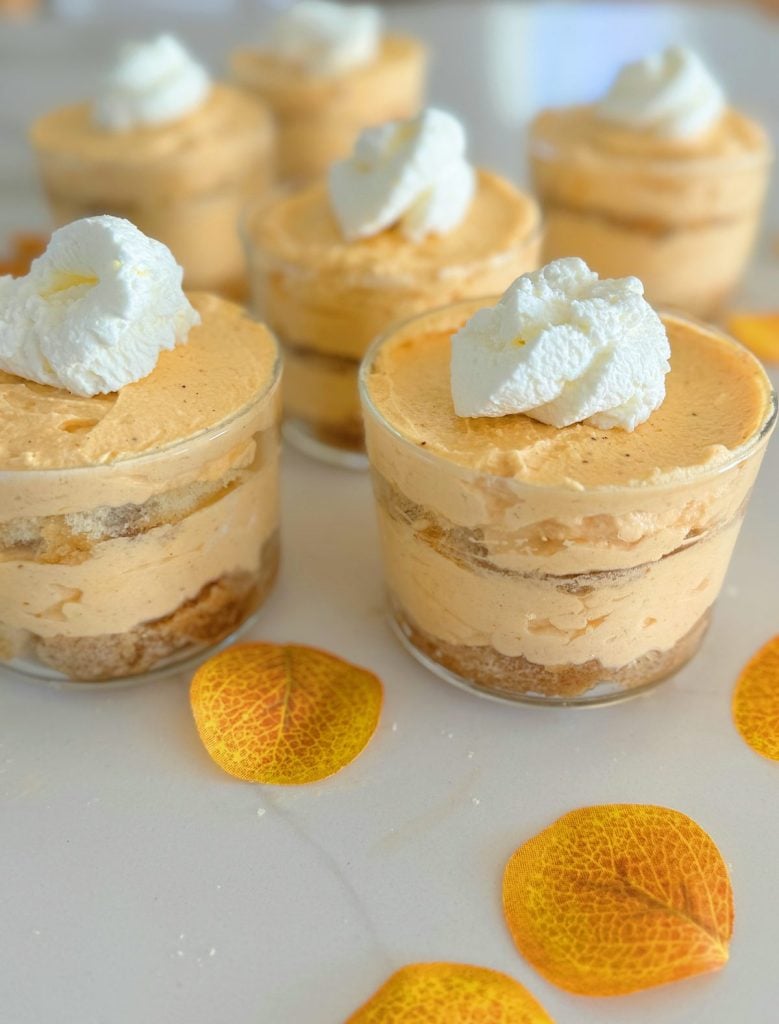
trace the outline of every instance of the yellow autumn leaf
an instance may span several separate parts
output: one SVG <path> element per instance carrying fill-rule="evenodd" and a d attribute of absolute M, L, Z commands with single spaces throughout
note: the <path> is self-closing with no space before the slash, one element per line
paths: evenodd
<path fill-rule="evenodd" d="M 728 317 L 727 326 L 730 333 L 750 349 L 761 359 L 767 362 L 774 362 L 779 361 L 779 312 L 738 312 L 732 314 Z"/>
<path fill-rule="evenodd" d="M 383 696 L 381 681 L 371 672 L 348 663 L 331 654 L 306 646 L 261 643 L 232 646 L 211 658 L 198 668 L 192 681 L 190 697 L 197 730 L 211 758 L 228 773 L 247 781 L 282 785 L 301 784 L 323 779 L 345 767 L 360 753 L 373 735 L 379 719 Z"/>
<path fill-rule="evenodd" d="M 726 867 L 714 842 L 693 820 L 674 810 L 648 805 L 623 804 L 588 807 L 567 814 L 515 851 L 506 868 L 503 885 L 504 913 L 517 949 L 546 979 L 572 993 L 594 996 L 621 995 L 717 969 L 726 963 L 733 922 L 732 891 Z"/>
<path fill-rule="evenodd" d="M 764 757 L 779 761 L 779 635 L 771 640 L 751 659 L 742 672 L 734 691 L 732 707 L 733 717 L 738 730 L 747 744 Z"/>
<path fill-rule="evenodd" d="M 361 1008 L 348 1018 L 347 1024 L 555 1024 L 550 1017 L 524 987 L 507 975 L 490 969 L 455 963 L 421 963 L 406 966 L 394 973 Z"/>

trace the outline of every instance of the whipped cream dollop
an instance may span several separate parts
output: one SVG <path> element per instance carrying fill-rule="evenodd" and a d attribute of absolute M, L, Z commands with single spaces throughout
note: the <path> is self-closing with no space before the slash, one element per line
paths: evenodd
<path fill-rule="evenodd" d="M 148 375 L 156 366 L 160 352 L 185 341 L 189 331 L 200 319 L 181 289 L 183 271 L 165 245 L 144 235 L 130 221 L 110 216 L 100 216 L 76 221 L 54 232 L 46 252 L 34 261 L 27 276 L 20 278 L 0 277 L 0 370 L 85 397 L 112 392 Z"/>
<path fill-rule="evenodd" d="M 476 178 L 474 169 L 466 159 L 466 138 L 463 126 L 452 114 L 430 107 L 413 119 L 393 122 L 367 129 L 359 137 L 352 156 L 330 168 L 329 187 L 331 203 L 344 237 L 349 240 L 372 236 L 397 224 L 411 241 L 419 241 L 429 234 L 443 234 L 457 226 L 465 217 L 474 195 Z"/>
<path fill-rule="evenodd" d="M 208 73 L 172 35 L 163 34 L 150 41 L 129 43 L 121 48 L 116 64 L 103 81 L 100 94 L 93 106 L 93 118 L 99 126 L 112 131 L 122 131 L 145 125 L 157 125 L 179 119 L 200 106 L 210 94 L 212 84 Z"/>
<path fill-rule="evenodd" d="M 565 258 L 516 279 L 495 307 L 482 308 L 452 337 L 451 386 L 456 414 L 464 417 L 499 416 L 520 413 L 560 428 L 583 420 L 599 428 L 621 427 L 629 432 L 646 420 L 665 398 L 665 376 L 669 369 L 670 346 L 661 319 L 643 297 L 643 286 L 637 278 L 601 279 L 579 258 Z"/>
<path fill-rule="evenodd" d="M 271 29 L 269 44 L 275 56 L 298 66 L 307 73 L 325 76 L 340 74 L 375 60 L 380 48 L 383 24 L 381 12 L 377 8 L 367 5 L 345 5 L 324 0 L 302 0 L 278 16 Z"/>
<path fill-rule="evenodd" d="M 660 137 L 675 138 L 692 138 L 706 133 L 721 117 L 726 105 L 724 92 L 696 53 L 681 47 L 671 47 L 664 51 L 627 65 L 621 70 L 608 93 L 596 106 L 596 113 L 602 119 L 627 127 L 649 132 Z"/>

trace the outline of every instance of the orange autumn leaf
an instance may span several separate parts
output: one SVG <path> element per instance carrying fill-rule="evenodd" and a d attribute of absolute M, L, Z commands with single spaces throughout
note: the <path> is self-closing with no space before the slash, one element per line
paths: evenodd
<path fill-rule="evenodd" d="M 506 867 L 503 885 L 504 913 L 513 938 L 521 954 L 548 980 L 572 993 L 593 996 L 621 995 L 717 969 L 726 963 L 733 922 L 732 890 L 725 864 L 714 842 L 693 820 L 674 810 L 648 805 L 623 804 L 588 807 L 568 813 L 517 850 Z"/>
<path fill-rule="evenodd" d="M 511 977 L 490 969 L 455 963 L 422 963 L 405 966 L 393 974 L 361 1008 L 348 1018 L 347 1024 L 555 1024 L 550 1017 L 527 990 Z"/>
<path fill-rule="evenodd" d="M 779 761 L 779 635 L 771 640 L 751 659 L 742 672 L 733 695 L 732 711 L 736 727 L 748 745 L 758 753 L 767 758 Z"/>
<path fill-rule="evenodd" d="M 331 654 L 306 646 L 259 643 L 233 646 L 207 660 L 193 676 L 190 697 L 197 730 L 211 758 L 228 773 L 247 781 L 281 785 L 302 784 L 322 779 L 344 768 L 361 752 L 373 734 L 378 723 L 383 696 L 381 681 L 371 672 L 348 663 Z"/>
<path fill-rule="evenodd" d="M 732 313 L 728 319 L 728 331 L 750 349 L 761 359 L 768 362 L 774 362 L 779 361 L 779 312 L 747 313 Z"/>

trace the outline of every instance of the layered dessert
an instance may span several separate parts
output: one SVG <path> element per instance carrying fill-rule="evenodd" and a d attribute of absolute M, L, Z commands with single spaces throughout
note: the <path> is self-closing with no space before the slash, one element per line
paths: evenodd
<path fill-rule="evenodd" d="M 453 116 L 431 108 L 410 122 L 394 122 L 363 133 L 351 158 L 333 166 L 328 181 L 286 194 L 250 214 L 247 221 L 250 282 L 255 309 L 278 335 L 285 353 L 285 408 L 292 440 L 313 439 L 323 452 L 362 452 L 363 433 L 357 386 L 358 365 L 371 340 L 395 321 L 465 297 L 490 294 L 505 288 L 517 275 L 537 265 L 540 243 L 538 209 L 534 201 L 507 181 L 485 170 L 475 171 L 466 160 L 464 131 Z"/>
<path fill-rule="evenodd" d="M 760 218 L 772 156 L 770 142 L 762 126 L 728 105 L 720 88 L 695 54 L 676 48 L 625 67 L 606 96 L 594 104 L 542 111 L 531 125 L 530 150 L 533 179 L 546 216 L 544 259 L 579 256 L 604 277 L 634 274 L 644 282 L 648 298 L 656 305 L 708 316 L 717 314 L 735 287 L 752 250 Z"/>
<path fill-rule="evenodd" d="M 302 0 L 278 15 L 263 45 L 240 47 L 231 54 L 231 68 L 235 82 L 268 105 L 275 117 L 278 136 L 279 173 L 283 179 L 303 183 L 324 175 L 331 163 L 348 155 L 361 129 L 389 120 L 410 117 L 421 108 L 427 58 L 423 46 L 413 38 L 384 32 L 379 10 L 365 5 L 345 5 L 317 0 Z"/>
<path fill-rule="evenodd" d="M 59 108 L 35 120 L 30 133 L 55 224 L 62 225 L 82 217 L 108 213 L 129 219 L 148 235 L 164 243 L 184 267 L 187 288 L 215 290 L 234 298 L 245 294 L 244 258 L 238 230 L 239 215 L 247 202 L 266 192 L 274 178 L 272 117 L 262 105 L 235 87 L 211 82 L 204 69 L 169 35 L 145 43 L 125 46 L 114 68 L 102 83 L 97 100 Z"/>
<path fill-rule="evenodd" d="M 116 679 L 176 665 L 226 637 L 252 616 L 271 588 L 278 566 L 279 359 L 272 335 L 231 302 L 206 294 L 181 292 L 181 271 L 165 247 L 118 218 L 102 217 L 76 222 L 54 233 L 48 251 L 34 263 L 27 278 L 0 278 L 0 611 L 0 661 L 26 675 L 87 681 Z"/>
<path fill-rule="evenodd" d="M 638 280 L 601 281 L 578 259 L 565 259 L 518 280 L 494 308 L 474 300 L 425 314 L 390 332 L 366 357 L 362 378 L 368 449 L 373 471 L 386 577 L 393 619 L 403 639 L 424 663 L 450 680 L 495 696 L 544 702 L 607 701 L 667 677 L 687 661 L 701 641 L 724 576 L 775 416 L 775 397 L 761 365 L 746 349 L 710 328 L 674 315 L 660 320 L 643 298 Z"/>

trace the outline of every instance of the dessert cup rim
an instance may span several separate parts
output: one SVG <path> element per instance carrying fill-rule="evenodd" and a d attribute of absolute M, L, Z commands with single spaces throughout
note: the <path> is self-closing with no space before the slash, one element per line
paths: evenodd
<path fill-rule="evenodd" d="M 254 43 L 248 42 L 240 43 L 230 49 L 227 58 L 230 75 L 235 77 L 226 79 L 228 84 L 236 81 L 242 86 L 249 85 L 240 76 L 235 65 L 236 58 L 247 56 L 269 64 L 283 67 L 285 71 L 297 73 L 305 84 L 340 82 L 355 72 L 364 70 L 368 67 L 375 66 L 383 55 L 381 51 L 388 41 L 414 45 L 415 50 L 426 52 L 426 48 L 422 39 L 412 33 L 385 26 L 380 33 L 380 50 L 370 60 L 336 73 L 314 73 L 307 71 L 297 62 L 283 58 L 273 47 L 267 38 Z"/>
<path fill-rule="evenodd" d="M 697 156 L 693 158 L 680 156 L 655 156 L 645 157 L 638 154 L 610 153 L 608 158 L 624 166 L 640 165 L 642 169 L 651 172 L 657 170 L 681 176 L 719 175 L 725 172 L 750 167 L 761 167 L 770 168 L 776 162 L 776 155 L 770 143 L 763 150 L 738 154 Z M 547 140 L 535 139 L 531 138 L 527 147 L 530 158 L 539 160 L 562 159 L 563 155 L 558 146 Z"/>
<path fill-rule="evenodd" d="M 316 262 L 309 259 L 305 261 L 283 256 L 261 244 L 251 233 L 251 224 L 263 212 L 275 207 L 284 200 L 303 194 L 317 184 L 326 184 L 326 176 L 321 176 L 312 180 L 301 182 L 289 181 L 279 183 L 259 196 L 250 199 L 241 209 L 238 220 L 238 232 L 247 256 L 251 273 L 251 261 L 257 254 L 275 261 L 280 265 L 294 268 L 303 267 L 307 270 Z M 466 271 L 472 267 L 513 255 L 519 248 L 523 251 L 542 241 L 546 228 L 543 208 L 536 194 L 519 185 L 505 175 L 483 164 L 477 164 L 476 172 L 483 171 L 507 182 L 528 202 L 535 215 L 519 245 L 500 250 L 474 262 L 463 262 L 454 266 L 456 271 Z M 377 263 L 372 263 L 357 275 L 351 274 L 363 280 L 376 278 Z M 354 243 L 342 237 L 341 242 L 346 249 Z M 382 287 L 391 287 L 386 277 L 381 274 Z"/>
<path fill-rule="evenodd" d="M 760 148 L 746 149 L 741 153 L 687 155 L 683 154 L 650 155 L 639 153 L 627 153 L 605 149 L 594 141 L 590 143 L 590 148 L 606 156 L 616 164 L 633 165 L 640 162 L 642 169 L 660 169 L 682 175 L 721 174 L 724 169 L 732 170 L 745 166 L 761 166 L 770 167 L 775 161 L 777 155 L 772 141 L 760 121 L 737 109 L 739 114 L 761 129 L 764 143 Z M 538 112 L 531 120 L 528 135 L 528 155 L 534 159 L 561 159 L 564 147 L 547 138 L 537 135 L 535 131 L 537 121 L 543 113 L 560 112 L 571 109 L 570 105 L 546 108 Z M 590 109 L 591 105 L 584 104 L 581 109 Z M 642 136 L 642 132 L 633 132 L 638 136 Z"/>
<path fill-rule="evenodd" d="M 283 362 L 279 343 L 274 333 L 266 328 L 274 346 L 275 356 L 270 376 L 265 386 L 231 414 L 217 423 L 159 448 L 104 462 L 97 462 L 86 465 L 55 467 L 0 466 L 0 481 L 15 476 L 23 476 L 28 479 L 33 476 L 91 473 L 112 471 L 119 467 L 137 466 L 150 463 L 161 458 L 168 458 L 192 444 L 200 442 L 205 438 L 216 438 L 221 436 L 250 409 L 264 400 L 278 387 L 282 376 Z"/>
<path fill-rule="evenodd" d="M 672 319 L 700 327 L 744 351 L 759 366 L 765 381 L 767 410 L 765 418 L 753 435 L 737 448 L 732 450 L 730 458 L 712 467 L 694 467 L 687 478 L 661 480 L 656 483 L 648 481 L 630 481 L 614 484 L 568 486 L 564 484 L 539 484 L 482 469 L 468 467 L 415 444 L 388 421 L 374 403 L 370 395 L 368 381 L 371 369 L 380 350 L 397 332 L 414 323 L 448 310 L 472 308 L 475 303 L 494 305 L 499 295 L 462 300 L 434 308 L 397 322 L 374 339 L 361 362 L 358 375 L 358 387 L 364 418 L 371 416 L 385 431 L 422 461 L 439 467 L 444 465 L 458 475 L 512 483 L 516 487 L 545 492 L 557 491 L 571 493 L 602 493 L 632 491 L 638 492 L 671 490 L 727 472 L 751 456 L 770 436 L 776 424 L 779 413 L 778 396 L 760 360 L 744 345 L 731 335 L 713 325 L 688 314 L 664 308 L 657 311 L 662 320 Z"/>
<path fill-rule="evenodd" d="M 216 78 L 211 81 L 211 86 L 207 95 L 195 109 L 172 120 L 136 126 L 119 131 L 103 127 L 90 120 L 91 127 L 97 127 L 99 136 L 120 144 L 129 143 L 129 162 L 140 167 L 151 160 L 145 151 L 133 152 L 131 144 L 139 140 L 148 141 L 167 137 L 174 131 L 180 131 L 183 124 L 192 118 L 198 116 L 217 94 L 245 100 L 245 90 L 238 82 Z M 39 113 L 29 122 L 28 140 L 36 155 L 44 159 L 53 158 L 72 160 L 76 158 L 88 164 L 101 162 L 106 158 L 83 157 L 79 145 L 67 144 L 48 145 L 39 138 L 40 127 L 58 115 L 92 107 L 95 100 L 82 98 L 58 104 Z M 266 134 L 273 131 L 271 112 L 263 104 L 257 104 Z M 243 134 L 255 141 L 258 137 L 258 124 L 251 124 Z M 84 138 L 86 134 L 82 133 L 75 137 L 77 142 Z M 181 155 L 177 150 L 172 153 L 177 160 Z M 153 163 L 158 163 L 158 157 L 153 157 Z"/>

